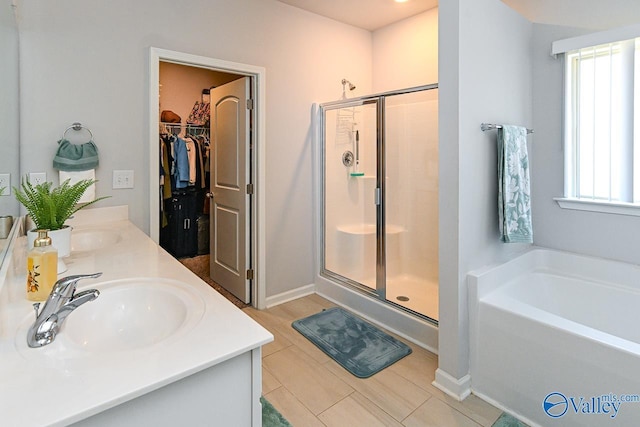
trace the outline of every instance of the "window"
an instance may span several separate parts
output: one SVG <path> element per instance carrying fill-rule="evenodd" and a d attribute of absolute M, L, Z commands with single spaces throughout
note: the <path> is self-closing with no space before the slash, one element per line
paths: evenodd
<path fill-rule="evenodd" d="M 637 203 L 640 208 L 640 147 L 633 135 L 640 135 L 640 129 L 635 130 L 639 123 L 640 106 L 636 106 L 640 99 L 640 38 L 566 51 L 565 60 L 565 197 L 601 203 Z"/>

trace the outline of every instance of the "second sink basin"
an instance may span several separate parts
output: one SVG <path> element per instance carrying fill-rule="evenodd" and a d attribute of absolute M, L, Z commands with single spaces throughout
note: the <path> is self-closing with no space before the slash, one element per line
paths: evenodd
<path fill-rule="evenodd" d="M 101 249 L 118 243 L 121 239 L 120 234 L 111 230 L 105 229 L 78 229 L 71 232 L 71 252 L 81 252 Z"/>

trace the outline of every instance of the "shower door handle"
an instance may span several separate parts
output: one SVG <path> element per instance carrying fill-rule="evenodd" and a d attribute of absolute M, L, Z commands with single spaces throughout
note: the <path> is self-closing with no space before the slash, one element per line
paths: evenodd
<path fill-rule="evenodd" d="M 376 189 L 375 187 L 374 198 L 374 203 L 377 207 L 378 206 L 381 204 L 381 190 L 378 186 Z"/>

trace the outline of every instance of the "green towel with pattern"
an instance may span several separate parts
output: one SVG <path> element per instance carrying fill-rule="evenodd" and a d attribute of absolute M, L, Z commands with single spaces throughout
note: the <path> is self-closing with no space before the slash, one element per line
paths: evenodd
<path fill-rule="evenodd" d="M 498 131 L 498 190 L 499 227 L 502 241 L 508 243 L 533 243 L 533 236 L 530 197 L 529 161 L 527 151 L 527 133 L 526 128 L 518 126 L 504 125 Z"/>

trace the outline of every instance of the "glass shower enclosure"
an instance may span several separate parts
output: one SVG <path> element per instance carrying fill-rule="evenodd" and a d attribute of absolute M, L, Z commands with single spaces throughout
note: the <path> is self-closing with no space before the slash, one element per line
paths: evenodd
<path fill-rule="evenodd" d="M 434 321 L 438 318 L 438 85 L 429 85 L 408 89 L 320 104 L 322 151 L 322 249 L 321 274 L 345 286 L 349 286 Z"/>

